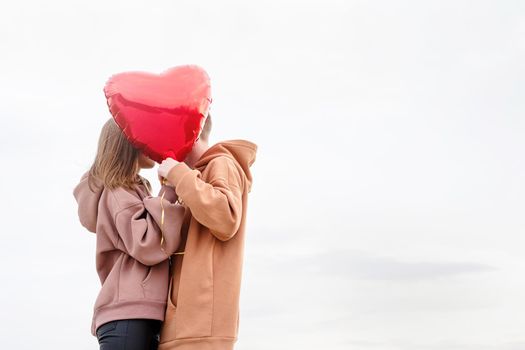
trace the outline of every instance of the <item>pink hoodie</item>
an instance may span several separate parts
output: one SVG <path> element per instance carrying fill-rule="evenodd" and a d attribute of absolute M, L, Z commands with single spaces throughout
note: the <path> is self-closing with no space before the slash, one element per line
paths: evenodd
<path fill-rule="evenodd" d="M 78 213 L 81 224 L 90 231 L 96 233 L 96 266 L 102 287 L 95 304 L 91 331 L 94 336 L 98 326 L 113 320 L 138 318 L 164 320 L 169 278 L 169 256 L 177 251 L 180 241 L 180 233 L 184 218 L 185 210 L 183 206 L 174 203 L 178 197 L 171 188 L 163 187 L 160 192 L 167 191 L 162 204 L 165 210 L 164 243 L 161 249 L 161 197 L 151 197 L 144 185 L 137 185 L 135 191 L 119 188 L 111 190 L 97 184 L 99 189 L 92 192 L 89 187 L 86 173 L 74 190 L 74 195 L 78 203 Z"/>

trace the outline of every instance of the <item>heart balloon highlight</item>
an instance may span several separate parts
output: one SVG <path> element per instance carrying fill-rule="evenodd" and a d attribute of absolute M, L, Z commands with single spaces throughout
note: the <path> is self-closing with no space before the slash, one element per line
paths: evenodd
<path fill-rule="evenodd" d="M 127 72 L 118 74 L 111 77 L 105 86 L 104 91 L 110 111 L 114 119 L 133 146 L 158 163 L 169 157 L 182 161 L 191 150 L 200 132 L 202 123 L 208 112 L 211 101 L 211 93 L 210 80 L 206 72 L 201 67 L 191 65 L 173 67 L 160 74 L 155 74 L 140 72 Z"/>

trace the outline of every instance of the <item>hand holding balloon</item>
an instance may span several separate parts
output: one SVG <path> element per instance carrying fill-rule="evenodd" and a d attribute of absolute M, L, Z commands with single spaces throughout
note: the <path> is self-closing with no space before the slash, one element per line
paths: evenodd
<path fill-rule="evenodd" d="M 166 180 L 166 179 L 159 175 L 158 176 L 159 183 L 163 186 L 166 186 L 172 188 L 174 187 Z"/>
<path fill-rule="evenodd" d="M 158 171 L 159 177 L 163 179 L 160 181 L 164 184 L 173 186 L 174 185 L 170 183 L 168 179 L 168 175 L 171 170 L 177 165 L 181 163 L 176 160 L 172 158 L 165 158 L 159 166 Z"/>

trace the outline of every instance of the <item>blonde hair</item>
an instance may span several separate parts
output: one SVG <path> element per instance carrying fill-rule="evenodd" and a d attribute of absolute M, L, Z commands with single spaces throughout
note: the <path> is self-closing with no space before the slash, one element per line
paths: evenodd
<path fill-rule="evenodd" d="M 106 187 L 112 189 L 120 187 L 131 189 L 140 184 L 144 184 L 149 191 L 151 191 L 151 186 L 149 182 L 138 174 L 140 170 L 138 160 L 140 151 L 133 147 L 113 119 L 111 118 L 103 126 L 99 137 L 97 153 L 94 161 L 89 171 L 88 185 L 93 192 L 94 179 L 98 179 Z"/>

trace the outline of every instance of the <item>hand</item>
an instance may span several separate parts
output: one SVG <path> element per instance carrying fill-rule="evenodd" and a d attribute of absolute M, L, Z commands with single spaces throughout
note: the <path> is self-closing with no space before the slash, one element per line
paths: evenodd
<path fill-rule="evenodd" d="M 172 168 L 176 166 L 179 162 L 172 158 L 165 158 L 159 166 L 158 171 L 158 175 L 163 178 L 165 179 L 167 178 L 169 173 L 172 169 Z"/>
<path fill-rule="evenodd" d="M 173 184 L 172 186 L 166 179 L 159 175 L 158 174 L 158 179 L 161 185 L 164 186 L 170 187 L 173 188 Z"/>

